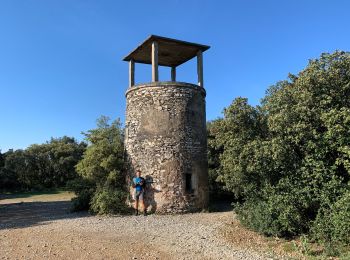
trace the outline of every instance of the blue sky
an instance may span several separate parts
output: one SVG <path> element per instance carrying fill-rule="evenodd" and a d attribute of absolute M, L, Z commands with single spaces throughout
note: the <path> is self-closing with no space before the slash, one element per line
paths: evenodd
<path fill-rule="evenodd" d="M 0 0 L 0 150 L 24 148 L 31 144 L 44 142 L 52 137 L 67 135 L 82 139 L 81 132 L 93 128 L 97 117 L 104 115 L 124 121 L 125 99 L 124 94 L 128 84 L 128 64 L 121 59 L 152 33 L 163 36 L 210 45 L 211 49 L 204 53 L 204 77 L 207 94 L 207 120 L 221 117 L 223 108 L 238 96 L 248 97 L 250 104 L 257 105 L 268 87 L 278 81 L 286 78 L 289 72 L 296 73 L 307 65 L 308 59 L 317 57 L 323 52 L 332 52 L 337 49 L 349 51 L 350 37 L 350 1 L 342 0 L 284 0 L 233 0 L 229 1 L 165 0 L 129 1 L 87 0 Z M 196 66 L 194 60 L 178 68 L 177 78 L 180 81 L 196 83 Z M 151 66 L 136 64 L 136 83 L 149 82 L 151 78 Z M 170 70 L 163 67 L 160 71 L 160 80 L 170 79 Z"/>

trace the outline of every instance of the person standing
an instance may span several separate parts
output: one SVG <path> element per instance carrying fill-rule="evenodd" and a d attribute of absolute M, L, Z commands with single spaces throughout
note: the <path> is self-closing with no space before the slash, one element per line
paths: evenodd
<path fill-rule="evenodd" d="M 147 216 L 146 215 L 146 210 L 144 202 L 145 184 L 145 180 L 142 176 L 141 178 L 141 170 L 137 170 L 136 173 L 136 177 L 133 178 L 132 185 L 135 190 L 134 192 L 135 204 L 135 215 L 138 215 L 139 213 L 138 208 L 140 203 L 143 210 L 143 215 Z"/>

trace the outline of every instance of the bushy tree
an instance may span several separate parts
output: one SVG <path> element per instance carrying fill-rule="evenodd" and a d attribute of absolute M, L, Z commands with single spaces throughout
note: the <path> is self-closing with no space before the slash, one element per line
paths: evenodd
<path fill-rule="evenodd" d="M 30 189 L 32 183 L 31 178 L 28 173 L 29 173 L 27 166 L 28 166 L 27 159 L 26 155 L 24 150 L 19 149 L 14 151 L 10 150 L 6 153 L 5 162 L 3 169 L 2 181 L 4 181 L 2 188 L 4 190 L 13 190 Z"/>
<path fill-rule="evenodd" d="M 255 108 L 249 105 L 247 98 L 236 98 L 229 107 L 224 110 L 224 120 L 218 120 L 212 133 L 215 136 L 214 141 L 215 148 L 222 151 L 220 155 L 220 166 L 218 180 L 223 183 L 225 189 L 234 192 L 237 198 L 256 191 L 259 185 L 260 179 L 256 170 L 249 167 L 253 150 L 252 148 L 246 145 L 257 146 L 265 134 L 265 124 L 264 115 L 260 112 L 259 108 Z M 256 183 L 251 182 L 255 179 Z"/>
<path fill-rule="evenodd" d="M 45 154 L 48 159 L 49 157 L 51 173 L 53 173 L 51 178 L 54 186 L 60 186 L 65 185 L 68 180 L 74 179 L 77 175 L 75 168 L 76 164 L 80 161 L 85 150 L 87 145 L 83 142 L 78 143 L 75 139 L 70 137 L 65 136 L 61 138 L 52 138 L 46 146 L 46 150 Z"/>
<path fill-rule="evenodd" d="M 77 176 L 75 165 L 79 162 L 87 145 L 83 142 L 78 143 L 74 138 L 64 136 L 61 138 L 52 138 L 50 141 L 43 144 L 35 144 L 30 146 L 24 150 L 11 150 L 4 154 L 4 164 L 0 171 L 0 181 L 2 189 L 11 190 L 40 190 L 48 188 L 56 188 L 65 186 L 66 182 L 73 179 Z"/>
<path fill-rule="evenodd" d="M 123 132 L 119 120 L 114 121 L 110 125 L 108 117 L 102 116 L 97 121 L 97 128 L 90 130 L 84 134 L 89 145 L 85 152 L 81 161 L 77 164 L 76 168 L 80 178 L 70 183 L 76 191 L 78 197 L 73 200 L 75 210 L 89 209 L 93 212 L 98 214 L 117 213 L 125 211 L 126 194 L 125 189 L 125 179 L 122 173 L 124 162 L 123 157 L 124 153 L 123 138 Z"/>
<path fill-rule="evenodd" d="M 3 154 L 2 153 L 0 149 L 0 168 L 3 168 L 5 163 L 5 155 Z"/>
<path fill-rule="evenodd" d="M 207 123 L 207 130 L 208 152 L 208 167 L 209 183 L 209 187 L 210 199 L 213 200 L 220 199 L 226 196 L 231 196 L 231 193 L 227 194 L 226 190 L 224 189 L 223 184 L 219 179 L 220 157 L 223 151 L 223 147 L 217 144 L 216 135 L 217 137 L 217 131 L 220 131 L 220 127 L 221 119 L 217 119 L 219 120 L 214 120 Z"/>
<path fill-rule="evenodd" d="M 350 54 L 338 51 L 332 54 L 322 54 L 319 59 L 311 60 L 306 68 L 297 75 L 290 75 L 288 80 L 282 81 L 269 88 L 261 106 L 253 107 L 248 104 L 246 99 L 238 98 L 224 112 L 224 117 L 215 138 L 224 151 L 220 156 L 219 179 L 225 183 L 225 187 L 235 193 L 243 202 L 238 205 L 236 209 L 242 222 L 252 228 L 268 235 L 290 236 L 309 232 L 313 226 L 326 220 L 326 212 L 337 209 L 333 219 L 339 219 L 346 209 L 343 205 L 350 188 L 350 101 Z M 338 224 L 332 224 L 329 229 L 335 229 L 331 233 L 339 234 Z M 336 234 L 330 241 L 339 241 L 349 243 Z M 321 240 L 317 233 L 319 229 L 315 228 L 314 238 Z"/>
<path fill-rule="evenodd" d="M 16 172 L 9 170 L 5 167 L 6 163 L 6 158 L 14 151 L 10 150 L 9 151 L 3 154 L 0 151 L 0 190 L 12 190 L 16 189 L 19 185 L 18 177 Z"/>

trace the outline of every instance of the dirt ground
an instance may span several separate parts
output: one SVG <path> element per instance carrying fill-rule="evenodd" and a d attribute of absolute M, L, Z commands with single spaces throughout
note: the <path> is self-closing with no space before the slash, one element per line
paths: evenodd
<path fill-rule="evenodd" d="M 221 212 L 178 215 L 121 216 L 93 216 L 86 213 L 69 213 L 70 199 L 74 194 L 66 193 L 31 196 L 4 196 L 0 197 L 0 259 L 277 259 L 288 258 L 277 251 L 273 252 L 270 245 L 266 239 L 242 228 L 239 224 L 231 210 Z"/>

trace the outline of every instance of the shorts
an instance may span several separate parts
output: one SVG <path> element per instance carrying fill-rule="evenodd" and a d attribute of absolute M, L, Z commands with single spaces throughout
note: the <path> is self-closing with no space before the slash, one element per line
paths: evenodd
<path fill-rule="evenodd" d="M 140 191 L 135 191 L 134 196 L 135 200 L 143 200 L 144 195 L 144 191 L 142 190 Z"/>

